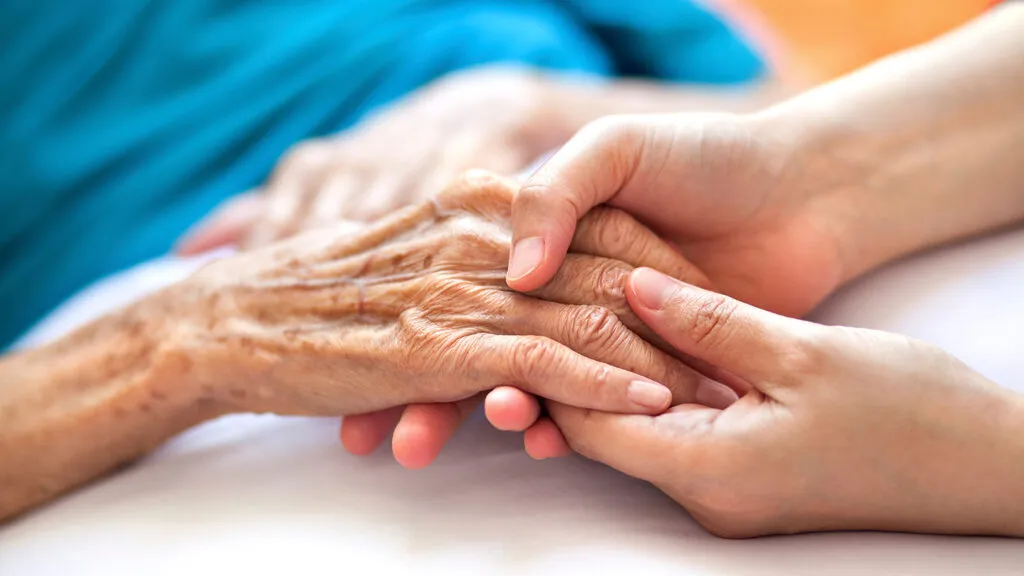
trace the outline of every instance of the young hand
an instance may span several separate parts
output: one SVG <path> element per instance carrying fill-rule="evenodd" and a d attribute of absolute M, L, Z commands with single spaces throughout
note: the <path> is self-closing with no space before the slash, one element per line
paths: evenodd
<path fill-rule="evenodd" d="M 730 537 L 829 530 L 882 530 L 961 534 L 1024 535 L 1024 401 L 1018 394 L 997 386 L 941 350 L 902 336 L 870 330 L 823 326 L 776 315 L 672 279 L 646 268 L 632 272 L 627 297 L 638 316 L 673 346 L 707 364 L 711 375 L 722 380 L 739 379 L 753 388 L 736 403 L 722 410 L 686 403 L 658 416 L 618 415 L 547 403 L 551 414 L 573 450 L 657 485 L 715 534 Z"/>

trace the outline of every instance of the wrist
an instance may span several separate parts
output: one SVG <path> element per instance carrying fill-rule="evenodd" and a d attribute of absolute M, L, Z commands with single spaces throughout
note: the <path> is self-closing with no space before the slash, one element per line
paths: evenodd
<path fill-rule="evenodd" d="M 926 219 L 914 206 L 915 198 L 905 193 L 907 189 L 924 186 L 923 175 L 918 171 L 914 140 L 907 135 L 886 135 L 863 129 L 854 121 L 848 121 L 839 110 L 823 110 L 810 98 L 799 98 L 751 115 L 751 119 L 770 144 L 782 151 L 787 193 L 802 207 L 801 211 L 832 240 L 839 259 L 844 283 L 900 257 L 935 243 Z"/>
<path fill-rule="evenodd" d="M 237 256 L 210 265 L 171 288 L 173 300 L 184 305 L 167 337 L 169 344 L 162 355 L 160 380 L 178 382 L 195 401 L 220 415 L 245 412 L 302 413 L 285 391 L 277 367 L 283 357 L 306 352 L 291 346 L 293 338 L 280 338 L 282 331 L 289 332 L 288 327 L 279 323 L 290 312 L 288 304 L 275 297 L 275 291 L 234 284 L 240 263 Z"/>
<path fill-rule="evenodd" d="M 173 352 L 172 322 L 179 318 L 176 301 L 165 293 L 151 296 L 126 308 L 99 319 L 56 342 L 0 360 L 0 381 L 4 382 L 0 396 L 0 459 L 7 473 L 0 494 L 0 520 L 26 510 L 107 471 L 117 465 L 141 456 L 181 431 L 220 414 L 213 406 L 197 397 L 180 360 Z"/>
<path fill-rule="evenodd" d="M 1024 138 L 1024 110 L 1019 104 L 1024 93 L 1019 59 L 1021 20 L 994 15 L 933 42 L 884 59 L 854 73 L 814 89 L 765 111 L 761 116 L 798 131 L 806 159 L 800 166 L 806 187 L 814 190 L 821 210 L 829 210 L 852 276 L 913 252 L 1024 222 L 1024 195 L 1019 194 L 1024 171 L 1018 151 Z M 968 67 L 947 65 L 960 60 L 972 62 Z"/>
<path fill-rule="evenodd" d="M 223 414 L 234 412 L 229 403 L 224 401 L 221 391 L 226 373 L 226 366 L 218 353 L 223 346 L 222 322 L 218 322 L 221 296 L 205 286 L 201 279 L 190 278 L 153 295 L 143 303 L 152 319 L 152 332 L 160 340 L 153 357 L 147 385 L 159 395 L 173 398 L 176 404 L 183 406 L 202 406 L 204 412 Z"/>

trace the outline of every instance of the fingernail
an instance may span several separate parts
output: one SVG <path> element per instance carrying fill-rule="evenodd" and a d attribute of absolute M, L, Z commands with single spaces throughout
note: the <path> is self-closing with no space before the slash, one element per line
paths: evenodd
<path fill-rule="evenodd" d="M 508 279 L 513 280 L 520 278 L 530 273 L 539 266 L 544 254 L 544 239 L 541 237 L 531 237 L 519 241 L 513 247 L 507 274 Z"/>
<path fill-rule="evenodd" d="M 633 381 L 628 385 L 627 393 L 630 400 L 636 404 L 646 409 L 657 410 L 665 410 L 671 402 L 671 393 L 666 387 L 652 382 L 644 381 Z"/>
<path fill-rule="evenodd" d="M 640 304 L 651 310 L 660 310 L 676 288 L 676 283 L 669 277 L 656 271 L 646 268 L 641 268 L 634 271 L 631 278 L 631 284 Z"/>
<path fill-rule="evenodd" d="M 730 388 L 720 383 L 709 380 L 703 380 L 698 386 L 696 390 L 695 397 L 697 403 L 713 408 L 723 409 L 728 407 L 739 399 L 737 393 Z"/>

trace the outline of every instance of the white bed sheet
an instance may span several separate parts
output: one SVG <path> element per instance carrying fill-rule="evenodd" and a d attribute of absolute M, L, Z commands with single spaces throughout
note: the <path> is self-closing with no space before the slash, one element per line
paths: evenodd
<path fill-rule="evenodd" d="M 0 575 L 153 574 L 556 574 L 560 573 L 713 574 L 1024 574 L 1024 540 L 869 533 L 840 533 L 725 542 L 707 534 L 654 488 L 577 457 L 536 463 L 523 454 L 518 436 L 493 431 L 478 416 L 463 428 L 435 465 L 423 471 L 405 471 L 383 450 L 367 458 L 354 458 L 340 449 L 336 420 L 239 415 L 210 423 L 182 435 L 139 464 L 85 488 L 0 529 Z M 817 321 L 892 330 L 928 340 L 946 348 L 995 380 L 1024 392 L 1024 229 L 925 254 L 887 268 L 842 291 L 814 314 Z M 195 266 L 193 262 L 163 261 L 148 265 L 88 291 L 43 323 L 25 343 L 40 342 L 123 300 L 182 275 Z"/>

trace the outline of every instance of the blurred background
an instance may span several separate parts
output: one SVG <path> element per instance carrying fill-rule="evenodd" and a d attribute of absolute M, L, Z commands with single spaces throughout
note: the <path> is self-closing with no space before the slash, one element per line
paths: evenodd
<path fill-rule="evenodd" d="M 249 189 L 319 187 L 300 167 L 267 184 L 284 153 L 307 140 L 342 135 L 346 148 L 327 157 L 332 170 L 362 167 L 364 175 L 350 197 L 386 208 L 435 187 L 455 170 L 478 166 L 509 172 L 520 170 L 595 116 L 620 111 L 715 108 L 719 91 L 724 101 L 734 97 L 726 88 L 780 86 L 788 93 L 826 81 L 894 51 L 925 41 L 978 16 L 991 0 L 95 0 L 4 0 L 0 5 L 0 350 L 71 295 L 98 279 L 165 254 L 218 205 Z M 431 91 L 429 103 L 413 98 L 454 73 L 500 63 L 547 71 L 551 89 L 517 91 L 487 75 Z M 456 163 L 435 155 L 460 134 L 475 135 Z M 645 90 L 601 91 L 626 79 L 646 78 Z M 406 184 L 382 192 L 377 183 L 391 174 L 403 173 Z M 557 80 L 586 76 L 601 103 L 581 93 L 588 85 Z"/>
<path fill-rule="evenodd" d="M 722 0 L 707 5 L 715 6 L 756 44 L 770 61 L 775 71 L 783 77 L 798 84 L 811 84 L 833 78 L 895 51 L 927 41 L 962 24 L 979 15 L 996 2 L 988 0 Z"/>

